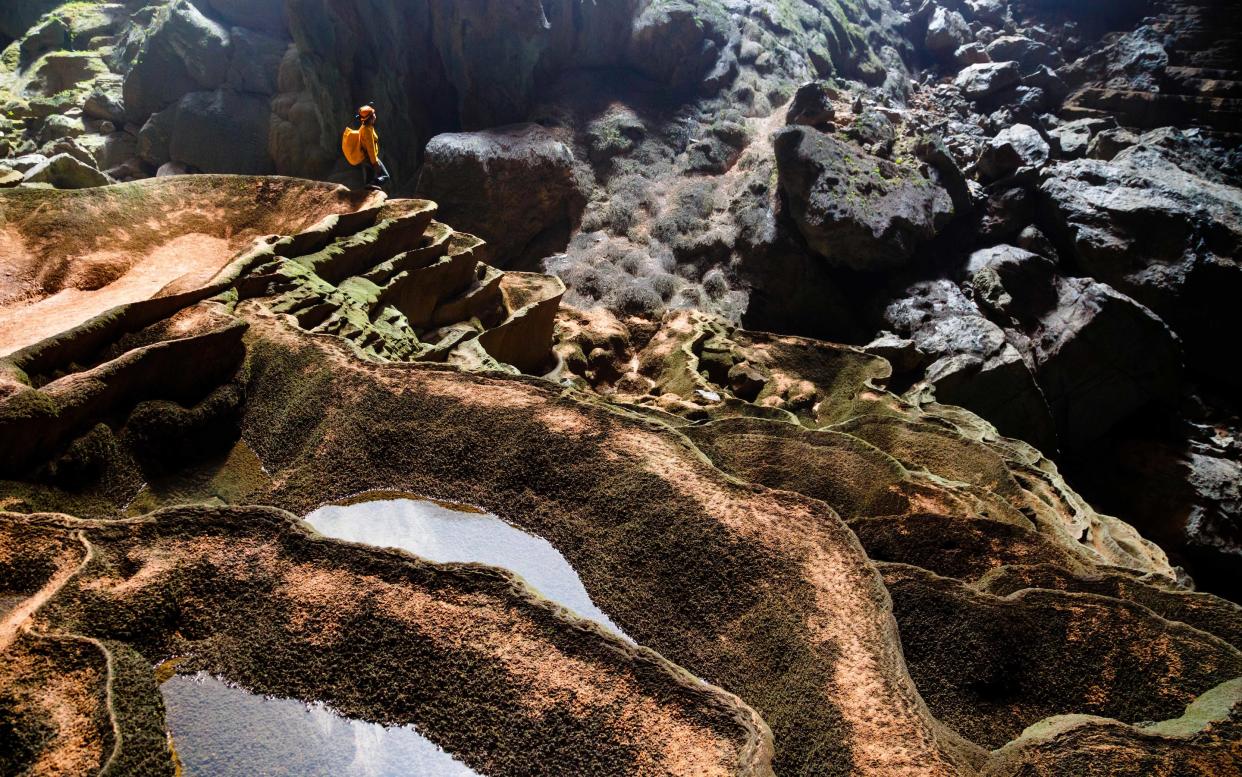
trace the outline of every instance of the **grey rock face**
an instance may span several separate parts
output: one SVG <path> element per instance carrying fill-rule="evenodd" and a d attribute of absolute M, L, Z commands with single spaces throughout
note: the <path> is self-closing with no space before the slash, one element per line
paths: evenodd
<path fill-rule="evenodd" d="M 1064 66 L 1064 61 L 1058 51 L 1052 47 L 1024 36 L 1008 35 L 996 39 L 987 45 L 986 50 L 990 58 L 995 61 L 1017 61 L 1023 73 L 1028 73 L 1042 66 L 1054 69 Z"/>
<path fill-rule="evenodd" d="M 230 29 L 232 49 L 229 67 L 226 79 L 229 87 L 239 92 L 247 92 L 270 96 L 278 91 L 277 76 L 283 58 L 289 45 L 288 41 L 254 32 L 240 27 Z"/>
<path fill-rule="evenodd" d="M 213 92 L 196 92 L 187 95 L 178 103 L 169 144 L 169 155 L 172 160 L 187 164 L 203 172 L 218 173 L 266 174 L 273 171 L 268 151 L 268 125 L 271 113 L 269 100 L 264 97 L 234 93 L 227 89 Z"/>
<path fill-rule="evenodd" d="M 906 289 L 884 312 L 886 324 L 903 337 L 910 339 L 931 362 L 923 379 L 934 387 L 937 400 L 966 407 L 986 418 L 1003 434 L 1024 439 L 1046 450 L 1054 450 L 1056 437 L 1051 414 L 1030 367 L 1007 337 L 1005 331 L 994 323 L 950 280 L 918 282 Z"/>
<path fill-rule="evenodd" d="M 991 59 L 983 45 L 976 41 L 959 46 L 954 53 L 954 59 L 957 64 L 963 67 L 976 64 L 989 63 Z"/>
<path fill-rule="evenodd" d="M 1237 359 L 1221 357 L 1231 350 L 1231 339 L 1242 324 L 1242 263 L 1242 192 L 1225 182 L 1226 176 L 1217 170 L 1211 151 L 1178 131 L 1155 131 L 1144 136 L 1138 144 L 1118 153 L 1111 164 L 1091 159 L 1056 164 L 1044 170 L 1039 192 L 1056 237 L 1082 269 L 1142 303 L 1168 321 L 1187 343 L 1188 360 L 1198 370 L 1242 386 L 1242 367 Z"/>
<path fill-rule="evenodd" d="M 711 12 L 714 3 L 673 1 L 651 4 L 634 20 L 627 58 L 629 64 L 658 81 L 678 90 L 695 88 L 717 63 L 728 34 L 722 23 L 722 16 Z"/>
<path fill-rule="evenodd" d="M 436 136 L 427 146 L 425 165 L 416 188 L 419 194 L 440 203 L 440 217 L 484 238 L 489 243 L 494 265 L 513 267 L 564 249 L 572 227 L 580 217 L 586 200 L 575 177 L 572 151 L 540 126 L 527 124 L 469 133 L 449 133 Z"/>
<path fill-rule="evenodd" d="M 60 189 L 80 189 L 106 185 L 111 182 L 105 174 L 85 164 L 69 154 L 63 153 L 52 157 L 27 170 L 24 176 L 24 183 L 44 183 Z"/>
<path fill-rule="evenodd" d="M 982 150 L 977 164 L 981 176 L 987 179 L 996 180 L 1016 172 L 1023 167 L 1039 168 L 1048 162 L 1050 155 L 1050 148 L 1048 144 L 1032 126 L 1021 124 L 1017 124 L 1004 130 L 985 144 Z"/>
<path fill-rule="evenodd" d="M 947 57 L 951 55 L 961 46 L 967 43 L 971 37 L 970 29 L 960 13 L 939 6 L 935 9 L 929 22 L 925 38 L 925 47 L 936 56 Z"/>
<path fill-rule="evenodd" d="M 206 17 L 189 0 L 177 0 L 159 11 L 152 26 L 147 30 L 135 63 L 125 78 L 123 93 L 127 113 L 132 120 L 140 121 L 173 103 L 190 91 L 217 88 L 225 82 L 228 73 L 230 40 L 228 32 L 224 27 Z"/>
<path fill-rule="evenodd" d="M 835 119 L 835 110 L 831 101 L 828 86 L 820 81 L 803 84 L 796 93 L 786 113 L 786 123 L 810 126 L 819 129 L 826 129 Z"/>
<path fill-rule="evenodd" d="M 1071 159 L 1080 158 L 1086 155 L 1092 138 L 1101 131 L 1115 126 L 1115 122 L 1103 119 L 1091 118 L 1085 118 L 1065 123 L 1049 131 L 1049 136 L 1052 141 L 1053 149 L 1062 159 Z"/>
<path fill-rule="evenodd" d="M 910 259 L 919 242 L 932 238 L 949 220 L 953 211 L 949 194 L 908 167 L 866 154 L 854 147 L 816 130 L 791 126 L 778 133 L 774 142 L 780 185 L 787 198 L 791 214 L 809 245 L 832 264 L 863 270 L 874 270 L 902 265 Z"/>
<path fill-rule="evenodd" d="M 1110 287 L 1087 278 L 1067 278 L 1057 272 L 1053 261 L 1013 246 L 1002 245 L 974 252 L 968 261 L 969 285 L 988 316 L 1007 330 L 1009 342 L 1017 343 L 1030 364 L 1051 410 L 1061 445 L 1072 449 L 1094 441 L 1132 413 L 1154 403 L 1172 403 L 1180 385 L 1181 358 L 1178 342 L 1167 326 L 1150 311 Z"/>
<path fill-rule="evenodd" d="M 1021 72 L 1018 63 L 1010 61 L 974 64 L 964 68 L 957 76 L 954 82 L 966 97 L 973 100 L 983 99 L 995 94 L 1006 88 L 1016 85 L 1021 79 Z"/>

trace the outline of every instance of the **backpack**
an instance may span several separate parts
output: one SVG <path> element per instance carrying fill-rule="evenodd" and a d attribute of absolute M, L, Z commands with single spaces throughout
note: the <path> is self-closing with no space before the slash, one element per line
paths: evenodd
<path fill-rule="evenodd" d="M 360 129 L 355 129 L 347 127 L 344 131 L 342 137 L 342 150 L 348 162 L 352 165 L 356 166 L 362 163 L 366 157 L 361 145 L 361 136 Z"/>

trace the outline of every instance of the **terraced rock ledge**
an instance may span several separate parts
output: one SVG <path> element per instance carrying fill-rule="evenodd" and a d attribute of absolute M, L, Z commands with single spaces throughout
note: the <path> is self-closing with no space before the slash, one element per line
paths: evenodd
<path fill-rule="evenodd" d="M 0 367 L 0 772 L 20 774 L 174 774 L 155 666 L 176 656 L 179 671 L 206 671 L 259 693 L 325 703 L 351 718 L 413 726 L 479 774 L 861 774 L 865 775 L 1224 774 L 1236 768 L 1242 716 L 1242 608 L 1181 586 L 1164 553 L 1121 519 L 1098 513 L 1069 487 L 1050 460 L 966 410 L 888 391 L 889 362 L 852 347 L 743 330 L 702 312 L 674 311 L 655 323 L 562 306 L 556 277 L 495 270 L 481 241 L 436 221 L 433 202 L 350 197 L 342 188 L 277 178 L 204 177 L 161 179 L 81 192 L 30 190 L 0 194 L 0 221 L 10 244 L 52 199 L 95 243 L 50 242 L 31 252 L 30 291 L 0 299 L 0 320 L 21 322 Z M 543 599 L 516 575 L 476 564 L 444 564 L 319 536 L 298 517 L 351 496 L 399 492 L 475 505 L 552 544 L 578 573 L 591 599 L 636 645 Z M 76 314 L 57 332 L 23 329 L 31 308 L 58 297 Z M 98 256 L 122 235 L 145 245 L 120 272 Z M 54 272 L 54 267 L 111 266 L 104 285 Z M 192 232 L 197 246 L 169 264 L 149 259 Z M 173 202 L 194 203 L 204 216 L 177 216 Z M 237 195 L 264 204 L 258 211 L 235 207 Z"/>

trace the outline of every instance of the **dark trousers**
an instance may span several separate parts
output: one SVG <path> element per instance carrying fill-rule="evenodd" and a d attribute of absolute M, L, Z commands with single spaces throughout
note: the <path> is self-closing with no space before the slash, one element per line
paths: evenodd
<path fill-rule="evenodd" d="M 363 162 L 360 166 L 362 170 L 363 180 L 363 187 L 374 185 L 383 187 L 389 180 L 389 174 L 386 168 L 380 160 L 377 160 L 373 166 L 368 160 Z"/>

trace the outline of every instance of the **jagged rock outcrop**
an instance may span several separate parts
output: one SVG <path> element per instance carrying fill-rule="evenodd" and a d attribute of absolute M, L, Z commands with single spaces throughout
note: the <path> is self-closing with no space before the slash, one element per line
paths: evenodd
<path fill-rule="evenodd" d="M 107 185 L 110 181 L 107 176 L 84 163 L 68 153 L 60 153 L 35 165 L 25 172 L 23 179 L 25 183 L 45 184 L 59 189 L 80 189 Z"/>
<path fill-rule="evenodd" d="M 417 189 L 419 195 L 437 201 L 447 219 L 479 234 L 490 243 L 492 260 L 501 267 L 532 267 L 543 257 L 563 250 L 580 218 L 586 197 L 577 178 L 571 149 L 538 125 L 520 125 L 470 133 L 450 133 L 436 136 L 428 143 Z"/>
<path fill-rule="evenodd" d="M 909 260 L 918 244 L 935 236 L 952 215 L 952 203 L 947 192 L 909 168 L 867 154 L 823 132 L 809 128 L 793 127 L 780 131 L 773 143 L 781 187 L 797 227 L 812 249 L 833 264 L 860 270 L 878 270 L 902 265 Z"/>
<path fill-rule="evenodd" d="M 1236 260 L 1242 250 L 1242 195 L 1229 181 L 1229 173 L 1219 169 L 1201 142 L 1175 130 L 1158 130 L 1144 136 L 1138 144 L 1117 154 L 1109 164 L 1096 160 L 1080 160 L 1054 165 L 1043 174 L 1040 186 L 1041 202 L 1065 250 L 1081 268 L 1141 302 L 1166 319 L 1183 337 L 1191 363 L 1198 370 L 1236 385 L 1241 378 L 1236 360 L 1218 358 L 1227 346 L 1220 336 L 1236 327 L 1237 306 L 1229 302 L 1242 292 L 1242 269 Z"/>
<path fill-rule="evenodd" d="M 1061 445 L 1076 448 L 1092 443 L 1120 421 L 1153 404 L 1171 405 L 1179 394 L 1181 357 L 1178 341 L 1161 320 L 1137 303 L 1102 283 L 1059 275 L 1052 261 L 1009 245 L 974 252 L 968 265 L 969 283 L 975 298 L 994 320 L 1006 328 L 1007 341 L 1015 343 L 1030 365 L 1052 413 Z"/>

